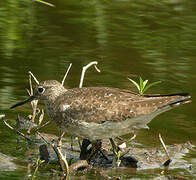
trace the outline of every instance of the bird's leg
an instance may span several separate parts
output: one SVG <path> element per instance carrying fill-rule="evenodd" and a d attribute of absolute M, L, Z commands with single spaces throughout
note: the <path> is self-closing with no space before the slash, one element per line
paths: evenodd
<path fill-rule="evenodd" d="M 89 153 L 90 149 L 89 150 L 87 149 L 88 147 L 91 143 L 88 139 L 83 139 L 81 147 L 80 158 L 82 160 L 86 160 Z"/>
<path fill-rule="evenodd" d="M 161 136 L 161 134 L 159 134 L 159 139 L 161 143 L 168 158 L 168 160 L 164 162 L 163 166 L 167 169 L 169 168 L 169 165 L 172 161 L 169 154 L 166 146 Z"/>
<path fill-rule="evenodd" d="M 112 146 L 113 155 L 114 154 L 118 151 L 118 148 L 115 143 L 113 139 L 111 138 L 109 139 Z"/>
<path fill-rule="evenodd" d="M 91 142 L 87 139 L 84 139 L 82 143 L 80 157 L 81 160 L 85 160 L 89 161 L 93 158 L 99 153 L 97 152 L 101 152 L 103 156 L 107 159 L 108 158 L 104 155 L 103 154 L 103 152 L 101 150 L 101 144 L 102 144 L 101 140 L 98 140 Z M 91 144 L 91 148 L 90 146 Z"/>

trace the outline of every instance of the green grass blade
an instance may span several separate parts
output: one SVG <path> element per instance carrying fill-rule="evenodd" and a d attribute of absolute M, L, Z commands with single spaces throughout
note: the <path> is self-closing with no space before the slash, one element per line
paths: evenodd
<path fill-rule="evenodd" d="M 143 87 L 144 89 L 143 84 L 143 80 L 140 75 L 139 79 L 140 83 L 140 95 L 143 91 Z"/>
<path fill-rule="evenodd" d="M 137 88 L 140 93 L 140 87 L 138 83 L 133 80 L 129 78 L 127 79 L 132 82 Z"/>
<path fill-rule="evenodd" d="M 144 90 L 148 82 L 148 80 L 145 80 L 143 83 L 143 90 Z"/>
<path fill-rule="evenodd" d="M 143 92 L 144 92 L 148 89 L 153 86 L 161 83 L 163 81 L 156 81 L 158 82 L 154 82 L 149 84 L 144 88 Z"/>

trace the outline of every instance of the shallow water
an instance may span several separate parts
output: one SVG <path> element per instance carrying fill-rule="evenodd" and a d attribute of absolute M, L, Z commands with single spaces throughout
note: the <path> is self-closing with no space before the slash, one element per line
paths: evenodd
<path fill-rule="evenodd" d="M 196 2 L 192 0 L 188 2 L 184 0 L 171 0 L 159 2 L 155 0 L 144 1 L 142 0 L 101 1 L 97 0 L 87 1 L 62 1 L 58 0 L 50 2 L 56 5 L 55 9 L 36 2 L 23 0 L 19 1 L 15 1 L 6 0 L 0 2 L 0 113 L 5 115 L 8 120 L 16 119 L 17 114 L 27 116 L 31 111 L 28 105 L 13 110 L 9 110 L 10 106 L 26 98 L 27 94 L 25 88 L 28 88 L 28 70 L 32 71 L 40 81 L 48 79 L 55 79 L 61 81 L 67 68 L 70 63 L 74 63 L 66 80 L 66 87 L 78 87 L 81 73 L 82 66 L 86 65 L 91 61 L 98 61 L 98 66 L 101 70 L 101 73 L 97 73 L 93 68 L 89 69 L 85 77 L 84 86 L 105 86 L 122 88 L 136 90 L 133 86 L 127 79 L 127 76 L 136 80 L 138 75 L 150 80 L 150 82 L 161 80 L 162 83 L 151 88 L 147 93 L 159 93 L 161 94 L 183 92 L 189 92 L 192 97 L 192 103 L 176 108 L 157 117 L 149 123 L 150 130 L 141 130 L 138 135 L 135 141 L 140 143 L 145 147 L 155 147 L 159 145 L 158 134 L 161 133 L 167 144 L 173 144 L 184 143 L 189 140 L 192 144 L 196 144 L 196 119 L 194 115 L 196 106 L 195 100 L 196 92 L 196 57 L 195 53 L 196 49 L 196 27 L 195 23 L 196 17 L 195 13 L 196 7 Z M 19 170 L 14 170 L 9 173 L 19 179 L 25 176 L 26 169 L 25 148 L 18 150 L 16 142 L 16 135 L 8 129 L 0 121 L 0 152 L 14 157 L 19 165 L 25 165 Z M 136 178 L 142 178 L 148 175 L 148 172 L 132 174 Z M 0 172 L 0 178 L 10 178 L 6 172 Z M 43 131 L 51 133 L 56 131 L 53 126 Z M 95 174 L 91 173 L 87 177 L 89 180 L 95 178 Z M 190 162 L 195 162 L 195 153 L 192 153 Z M 158 171 L 153 174 L 159 174 Z"/>

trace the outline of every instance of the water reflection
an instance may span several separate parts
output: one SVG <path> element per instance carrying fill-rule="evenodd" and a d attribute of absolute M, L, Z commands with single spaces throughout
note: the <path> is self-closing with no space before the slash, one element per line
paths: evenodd
<path fill-rule="evenodd" d="M 178 80 L 178 85 L 188 79 L 189 72 L 192 66 L 192 62 L 193 58 L 192 54 L 195 50 L 195 42 L 193 37 L 195 36 L 195 30 L 196 28 L 193 21 L 195 20 L 189 8 L 193 8 L 194 6 L 188 8 L 185 1 L 169 2 L 173 4 L 173 5 L 164 2 L 150 1 L 144 3 L 140 2 L 134 3 L 131 4 L 127 3 L 127 7 L 128 11 L 123 11 L 120 18 L 117 13 L 114 17 L 115 20 L 120 22 L 112 29 L 120 30 L 118 29 L 122 30 L 116 34 L 115 30 L 113 36 L 121 36 L 120 44 L 128 48 L 133 48 L 140 52 L 140 55 L 146 59 L 142 63 L 149 65 L 151 70 L 153 74 L 161 79 L 166 79 L 170 80 L 171 77 L 168 78 L 168 73 L 172 71 L 172 80 L 174 81 Z M 112 8 L 114 12 L 120 9 L 117 5 Z M 178 8 L 177 12 L 175 7 L 179 7 L 179 6 L 184 8 Z M 122 39 L 123 36 L 127 38 L 126 41 L 124 38 Z"/>

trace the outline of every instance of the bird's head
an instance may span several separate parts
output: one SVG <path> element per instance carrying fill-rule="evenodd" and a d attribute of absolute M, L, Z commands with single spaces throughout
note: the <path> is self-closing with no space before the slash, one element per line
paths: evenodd
<path fill-rule="evenodd" d="M 14 105 L 11 107 L 9 108 L 11 109 L 16 108 L 14 107 L 20 106 L 35 99 L 42 100 L 54 100 L 60 95 L 66 91 L 67 91 L 62 84 L 55 80 L 48 80 L 46 81 L 40 82 L 34 89 L 34 94 L 32 95 L 27 99 Z"/>

